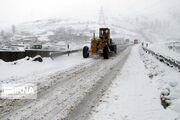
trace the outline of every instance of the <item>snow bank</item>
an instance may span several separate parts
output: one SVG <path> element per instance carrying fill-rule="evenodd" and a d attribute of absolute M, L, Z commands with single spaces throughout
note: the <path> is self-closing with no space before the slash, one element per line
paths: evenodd
<path fill-rule="evenodd" d="M 162 102 L 162 106 L 163 104 L 167 104 L 164 106 L 166 109 L 170 109 L 178 113 L 179 115 L 178 119 L 179 118 L 180 120 L 180 80 L 179 82 L 180 75 L 176 68 L 171 68 L 162 63 L 152 56 L 148 54 L 147 55 L 144 51 L 140 50 L 141 57 L 144 63 L 146 68 L 147 68 L 149 73 L 148 73 L 150 78 L 152 79 L 152 83 L 157 86 L 157 87 L 159 91 Z M 165 103 L 163 103 L 164 100 Z"/>
<path fill-rule="evenodd" d="M 6 63 L 5 61 L 4 63 L 4 61 L 0 59 L 0 65 L 2 65 Z"/>
<path fill-rule="evenodd" d="M 140 58 L 140 56 L 138 52 L 138 46 L 135 46 L 132 50 L 132 51 L 129 57 L 122 70 L 115 80 L 113 81 L 112 85 L 100 101 L 100 105 L 99 106 L 94 108 L 93 111 L 91 118 L 93 120 L 147 120 L 172 120 L 177 117 L 178 114 L 169 109 L 165 110 L 161 105 L 160 100 L 160 94 L 156 85 L 152 83 L 152 79 L 148 77 L 148 73 L 145 68 L 143 63 Z"/>
<path fill-rule="evenodd" d="M 0 79 L 0 83 L 9 83 L 16 82 L 14 83 L 23 82 L 35 82 L 39 80 L 39 78 L 47 76 L 54 73 L 58 71 L 64 70 L 68 68 L 72 67 L 81 63 L 91 60 L 92 59 L 83 59 L 82 54 L 80 53 L 75 53 L 70 55 L 69 57 L 66 55 L 59 57 L 54 60 L 53 60 L 50 58 L 43 58 L 43 63 L 32 61 L 32 58 L 29 58 L 27 57 L 23 59 L 19 60 L 15 62 L 9 62 L 7 63 L 0 60 L 0 67 L 1 65 L 0 74 L 1 72 Z M 29 59 L 31 60 L 26 60 Z"/>
<path fill-rule="evenodd" d="M 149 45 L 148 49 L 153 50 L 155 52 L 160 54 L 164 56 L 168 56 L 172 58 L 173 59 L 180 61 L 180 53 L 178 53 L 174 51 L 171 49 L 169 49 L 167 44 L 166 43 L 162 43 L 156 44 L 158 43 L 154 44 L 149 44 Z"/>

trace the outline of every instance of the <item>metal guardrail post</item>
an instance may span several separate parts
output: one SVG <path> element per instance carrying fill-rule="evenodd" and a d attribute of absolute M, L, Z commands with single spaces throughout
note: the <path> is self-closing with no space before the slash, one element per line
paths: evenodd
<path fill-rule="evenodd" d="M 169 57 L 161 55 L 162 54 L 156 53 L 154 51 L 147 49 L 149 48 L 142 47 L 145 52 L 147 53 L 148 52 L 155 56 L 156 58 L 157 59 L 161 61 L 159 62 L 162 62 L 171 67 L 173 67 L 173 66 L 177 68 L 178 68 L 178 69 L 180 73 L 180 62 Z"/>
<path fill-rule="evenodd" d="M 52 52 L 50 55 L 50 56 L 52 59 L 56 57 L 61 56 L 67 54 L 68 54 L 68 57 L 70 53 L 74 53 L 82 51 L 82 49 L 75 49 L 77 50 L 72 50 L 61 52 Z"/>

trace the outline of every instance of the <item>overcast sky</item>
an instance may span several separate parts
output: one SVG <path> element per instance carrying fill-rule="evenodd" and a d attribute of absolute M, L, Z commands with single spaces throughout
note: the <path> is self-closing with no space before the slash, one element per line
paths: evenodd
<path fill-rule="evenodd" d="M 166 5 L 168 4 L 172 4 L 172 7 L 174 4 L 176 8 L 179 3 L 180 3 L 180 0 L 0 0 L 0 27 L 9 24 L 14 24 L 22 22 L 35 20 L 38 19 L 45 19 L 51 17 L 59 18 L 78 17 L 89 16 L 89 17 L 98 15 L 98 11 L 102 5 L 105 10 L 105 13 L 111 14 L 111 15 L 115 14 L 130 15 L 146 14 L 146 11 L 156 11 L 158 12 L 160 8 L 162 10 L 166 8 L 169 9 Z"/>

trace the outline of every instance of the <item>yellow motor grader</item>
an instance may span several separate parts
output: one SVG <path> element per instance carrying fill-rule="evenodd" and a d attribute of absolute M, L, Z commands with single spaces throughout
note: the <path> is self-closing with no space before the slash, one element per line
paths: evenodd
<path fill-rule="evenodd" d="M 112 53 L 116 53 L 117 51 L 117 45 L 116 45 L 113 43 L 111 38 L 110 37 L 110 29 L 108 28 L 100 28 L 99 31 L 99 38 L 96 39 L 95 36 L 95 32 L 93 35 L 93 39 L 91 41 L 91 48 L 90 50 L 88 46 L 84 46 L 83 51 L 83 56 L 84 58 L 88 58 L 89 57 L 89 53 L 94 54 L 103 54 L 104 59 L 108 59 L 109 58 L 109 54 Z"/>

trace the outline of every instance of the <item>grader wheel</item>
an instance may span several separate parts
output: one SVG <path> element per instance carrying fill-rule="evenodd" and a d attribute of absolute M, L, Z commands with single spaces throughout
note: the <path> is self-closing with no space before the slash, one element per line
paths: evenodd
<path fill-rule="evenodd" d="M 116 55 L 117 51 L 117 45 L 113 45 L 114 50 L 113 48 L 113 50 Z"/>
<path fill-rule="evenodd" d="M 105 47 L 104 45 L 103 51 L 103 55 L 104 59 L 109 59 L 109 50 L 107 44 Z"/>
<path fill-rule="evenodd" d="M 89 56 L 89 49 L 86 45 L 83 49 L 83 58 L 88 58 Z"/>

